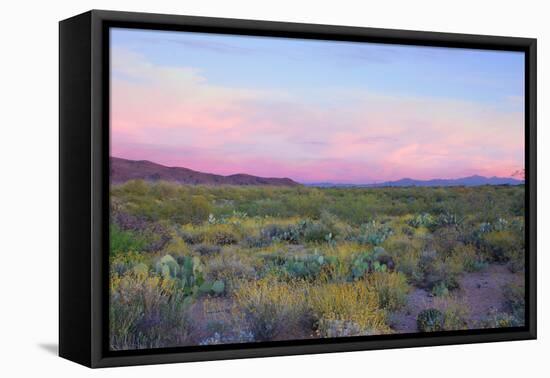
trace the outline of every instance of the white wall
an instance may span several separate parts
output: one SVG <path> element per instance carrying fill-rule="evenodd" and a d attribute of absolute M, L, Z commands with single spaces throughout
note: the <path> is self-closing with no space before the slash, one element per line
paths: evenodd
<path fill-rule="evenodd" d="M 0 213 L 0 376 L 11 377 L 28 374 L 70 376 L 125 376 L 140 377 L 163 376 L 212 377 L 290 377 L 305 376 L 346 378 L 355 376 L 436 377 L 506 377 L 537 376 L 549 371 L 549 328 L 543 316 L 548 314 L 548 301 L 542 298 L 548 290 L 550 272 L 545 252 L 549 245 L 548 228 L 549 201 L 543 193 L 548 186 L 549 151 L 542 148 L 550 142 L 546 124 L 548 120 L 549 82 L 550 27 L 543 1 L 470 0 L 450 1 L 434 0 L 366 1 L 235 0 L 115 1 L 7 1 L 3 3 L 0 39 L 1 59 L 0 156 L 1 198 Z M 538 341 L 364 352 L 111 369 L 94 372 L 56 357 L 52 351 L 57 343 L 57 208 L 58 114 L 57 107 L 58 21 L 92 8 L 332 24 L 533 37 L 539 38 L 539 89 L 538 94 L 539 116 L 539 336 Z"/>

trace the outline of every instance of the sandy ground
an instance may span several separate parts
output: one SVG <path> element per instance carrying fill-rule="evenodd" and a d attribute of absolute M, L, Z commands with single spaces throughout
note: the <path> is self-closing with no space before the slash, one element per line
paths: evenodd
<path fill-rule="evenodd" d="M 469 308 L 468 325 L 469 328 L 476 328 L 481 320 L 483 319 L 493 311 L 503 311 L 503 286 L 510 283 L 516 283 L 520 284 L 524 279 L 523 273 L 512 273 L 505 265 L 491 265 L 485 270 L 480 272 L 468 273 L 464 274 L 459 281 L 460 285 L 460 289 L 455 293 L 457 301 L 463 301 L 465 305 Z M 416 318 L 419 312 L 430 307 L 438 307 L 437 303 L 438 299 L 434 297 L 427 291 L 420 289 L 415 289 L 409 293 L 406 308 L 402 311 L 392 315 L 391 322 L 392 328 L 395 332 L 404 333 L 417 332 Z"/>
<path fill-rule="evenodd" d="M 521 284 L 524 279 L 523 273 L 511 273 L 505 265 L 490 265 L 485 271 L 464 274 L 459 280 L 460 288 L 452 293 L 454 300 L 464 304 L 469 310 L 468 321 L 468 328 L 476 329 L 482 320 L 493 311 L 503 311 L 503 288 L 506 284 L 513 283 Z M 232 301 L 228 298 L 200 298 L 193 306 L 190 312 L 196 326 L 191 333 L 192 343 L 197 344 L 206 343 L 210 344 L 223 343 L 247 342 L 251 336 L 245 329 L 235 329 L 231 328 L 233 318 L 238 315 L 232 311 Z M 390 316 L 390 325 L 394 332 L 401 333 L 418 333 L 416 319 L 419 312 L 430 307 L 440 308 L 445 303 L 444 299 L 434 297 L 426 290 L 415 288 L 408 294 L 407 305 L 404 310 Z M 300 339 L 315 338 L 314 334 L 306 332 L 302 329 L 291 329 L 277 336 L 277 340 Z"/>

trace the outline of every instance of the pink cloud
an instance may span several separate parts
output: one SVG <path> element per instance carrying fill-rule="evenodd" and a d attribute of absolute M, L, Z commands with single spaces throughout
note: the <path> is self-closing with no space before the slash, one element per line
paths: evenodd
<path fill-rule="evenodd" d="M 334 105 L 329 108 L 313 100 L 278 90 L 253 90 L 246 88 L 218 86 L 208 82 L 197 69 L 182 67 L 166 67 L 154 65 L 138 55 L 122 50 L 113 50 L 112 68 L 115 73 L 111 89 L 111 155 L 133 159 L 145 159 L 172 166 L 181 166 L 202 171 L 223 174 L 244 173 L 274 177 L 289 177 L 299 181 L 371 182 L 411 177 L 420 179 L 456 177 L 474 174 L 506 176 L 523 167 L 523 113 L 502 112 L 479 104 L 442 99 L 401 97 L 354 91 L 321 91 L 314 96 Z"/>

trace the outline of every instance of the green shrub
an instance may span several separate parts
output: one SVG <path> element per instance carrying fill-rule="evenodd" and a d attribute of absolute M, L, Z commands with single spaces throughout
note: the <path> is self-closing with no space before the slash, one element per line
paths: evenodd
<path fill-rule="evenodd" d="M 200 244 L 195 246 L 193 249 L 196 253 L 198 253 L 202 256 L 210 256 L 218 254 L 221 250 L 220 246 L 216 245 Z"/>
<path fill-rule="evenodd" d="M 444 228 L 439 228 L 432 233 L 432 248 L 436 250 L 441 257 L 446 258 L 452 255 L 457 248 L 461 248 L 463 245 L 461 241 L 461 233 L 454 227 L 442 227 Z"/>
<path fill-rule="evenodd" d="M 443 321 L 440 329 L 447 331 L 468 329 L 468 319 L 470 319 L 470 309 L 467 301 L 451 294 L 449 294 L 442 296 L 435 296 L 430 307 L 440 312 L 442 316 Z"/>
<path fill-rule="evenodd" d="M 270 277 L 259 280 L 243 283 L 235 293 L 235 299 L 239 307 L 243 309 L 246 322 L 250 331 L 254 336 L 254 341 L 270 341 L 275 339 L 286 330 L 300 323 L 306 314 L 305 299 L 305 294 L 302 288 L 295 283 L 291 283 L 279 282 Z"/>
<path fill-rule="evenodd" d="M 343 336 L 347 334 L 358 335 L 384 334 L 391 332 L 386 323 L 387 312 L 381 309 L 378 300 L 378 294 L 364 281 L 348 283 L 326 283 L 307 286 L 305 299 L 316 323 L 319 336 L 328 337 L 332 334 Z"/>
<path fill-rule="evenodd" d="M 493 260 L 497 262 L 508 262 L 515 256 L 517 256 L 517 251 L 523 249 L 523 241 L 516 236 L 512 231 L 493 231 L 484 235 L 485 248 Z"/>
<path fill-rule="evenodd" d="M 430 308 L 422 311 L 418 314 L 417 319 L 417 327 L 420 332 L 426 332 L 443 331 L 444 327 L 445 318 L 442 312 L 434 308 Z"/>
<path fill-rule="evenodd" d="M 146 240 L 138 234 L 134 232 L 130 231 L 124 231 L 119 228 L 116 224 L 111 224 L 110 229 L 110 254 L 115 256 L 122 253 L 132 252 L 140 252 L 145 250 L 147 246 Z"/>
<path fill-rule="evenodd" d="M 444 213 L 439 214 L 435 223 L 436 224 L 431 227 L 432 232 L 437 226 L 438 228 L 445 227 L 460 226 L 463 222 L 463 218 L 459 217 L 457 214 L 448 212 L 444 212 Z"/>
<path fill-rule="evenodd" d="M 156 276 L 150 276 L 143 272 L 136 273 L 132 272 L 121 276 L 111 276 L 110 283 L 109 325 L 110 347 L 115 350 L 121 350 L 181 346 L 190 343 L 190 333 L 193 327 L 189 313 L 191 298 L 173 290 L 173 284 L 171 280 L 164 280 Z"/>
<path fill-rule="evenodd" d="M 480 327 L 485 328 L 502 328 L 517 327 L 525 325 L 512 315 L 508 313 L 504 312 L 493 311 L 480 322 Z"/>
<path fill-rule="evenodd" d="M 435 285 L 432 289 L 432 293 L 434 296 L 441 297 L 445 297 L 449 295 L 449 291 L 444 282 L 439 282 L 439 283 Z"/>
<path fill-rule="evenodd" d="M 241 232 L 236 225 L 222 224 L 217 224 L 215 225 L 211 225 L 202 231 L 202 237 L 203 241 L 221 246 L 235 244 L 239 242 L 242 236 Z"/>
<path fill-rule="evenodd" d="M 476 248 L 472 245 L 460 245 L 456 247 L 453 253 L 452 259 L 461 264 L 463 269 L 467 272 L 475 272 L 483 270 L 487 268 L 488 264 L 483 258 L 479 253 L 478 255 Z"/>
<path fill-rule="evenodd" d="M 136 266 L 142 264 L 146 265 L 149 263 L 150 257 L 142 253 L 130 251 L 125 253 L 119 253 L 115 255 L 111 255 L 109 259 L 110 272 L 117 275 L 121 276 L 127 272 L 132 270 Z"/>
<path fill-rule="evenodd" d="M 337 319 L 320 319 L 317 323 L 317 332 L 321 337 L 328 338 L 360 336 L 368 335 L 370 332 L 361 328 L 357 323 L 350 321 L 341 320 Z"/>
<path fill-rule="evenodd" d="M 273 239 L 260 236 L 248 236 L 244 238 L 242 242 L 245 247 L 250 248 L 264 248 L 272 244 L 272 240 Z"/>
<path fill-rule="evenodd" d="M 206 261 L 205 271 L 206 277 L 210 282 L 217 281 L 223 281 L 226 285 L 226 292 L 232 290 L 242 282 L 257 279 L 258 275 L 254 267 L 249 263 L 237 255 L 228 253 L 222 253 L 211 257 Z"/>
<path fill-rule="evenodd" d="M 416 216 L 410 220 L 408 222 L 409 225 L 415 228 L 424 227 L 428 228 L 432 228 L 436 224 L 436 220 L 433 216 L 428 213 L 423 213 Z"/>
<path fill-rule="evenodd" d="M 264 227 L 261 231 L 261 237 L 266 240 L 277 242 L 285 241 L 294 244 L 298 244 L 303 234 L 299 227 L 293 226 L 291 225 L 283 226 L 276 224 L 271 224 Z"/>
<path fill-rule="evenodd" d="M 330 229 L 325 225 L 321 223 L 313 222 L 306 222 L 302 225 L 303 229 L 303 237 L 305 242 L 321 243 L 329 241 L 332 239 L 333 235 Z"/>
<path fill-rule="evenodd" d="M 418 275 L 415 279 L 415 284 L 420 287 L 431 290 L 437 285 L 443 284 L 448 290 L 453 290 L 459 287 L 457 270 L 450 262 L 446 262 L 440 259 L 435 251 L 423 251 L 418 262 Z"/>
<path fill-rule="evenodd" d="M 378 294 L 378 301 L 380 308 L 390 311 L 398 311 L 406 305 L 407 301 L 407 295 L 410 289 L 404 274 L 396 272 L 394 273 L 374 272 L 368 275 L 368 284 Z"/>
<path fill-rule="evenodd" d="M 111 343 L 114 349 L 233 343 L 317 337 L 339 337 L 392 333 L 387 324 L 388 317 L 406 306 L 410 284 L 430 292 L 430 308 L 416 318 L 422 331 L 459 330 L 477 326 L 504 327 L 522 325 L 525 321 L 525 299 L 522 287 L 504 287 L 502 309 L 476 324 L 484 314 L 469 314 L 467 302 L 461 303 L 454 293 L 462 273 L 480 271 L 493 262 L 506 264 L 514 272 L 524 270 L 524 219 L 521 211 L 524 187 L 428 188 L 342 188 L 206 186 L 137 181 L 111 186 L 112 226 L 110 265 L 112 305 L 110 310 Z M 189 318 L 191 303 L 199 299 L 192 312 L 193 318 Z M 220 326 L 207 328 L 214 321 Z"/>
<path fill-rule="evenodd" d="M 209 216 L 212 212 L 213 208 L 209 201 L 203 196 L 199 195 L 195 196 L 192 196 L 189 202 L 184 204 L 183 212 L 174 213 L 173 217 L 176 222 L 184 224 L 185 223 L 190 223 L 199 224 L 207 220 Z"/>
<path fill-rule="evenodd" d="M 513 284 L 511 283 L 504 286 L 503 290 L 504 300 L 504 306 L 507 311 L 515 318 L 517 324 L 523 325 L 525 322 L 525 289 L 524 285 L 520 284 Z"/>

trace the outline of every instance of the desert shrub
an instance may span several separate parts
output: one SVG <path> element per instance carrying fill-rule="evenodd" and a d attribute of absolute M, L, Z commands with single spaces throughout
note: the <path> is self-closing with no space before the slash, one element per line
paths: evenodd
<path fill-rule="evenodd" d="M 228 289 L 231 290 L 238 286 L 239 282 L 244 281 L 249 281 L 257 278 L 258 276 L 254 267 L 237 255 L 233 254 L 222 253 L 207 260 L 205 271 L 206 276 L 209 281 L 213 281 L 220 280 L 228 284 Z"/>
<path fill-rule="evenodd" d="M 523 326 L 525 323 L 519 322 L 517 318 L 510 314 L 505 312 L 493 311 L 480 321 L 479 327 L 484 328 L 505 328 Z"/>
<path fill-rule="evenodd" d="M 149 192 L 150 186 L 150 185 L 143 180 L 131 180 L 127 182 L 123 185 L 121 189 L 126 193 L 131 194 L 137 196 L 141 196 L 145 195 Z"/>
<path fill-rule="evenodd" d="M 260 236 L 255 236 L 251 235 L 253 236 L 248 236 L 243 239 L 242 242 L 245 247 L 250 248 L 263 248 L 268 246 L 272 243 L 272 239 Z"/>
<path fill-rule="evenodd" d="M 464 218 L 457 215 L 457 214 L 449 212 L 446 211 L 438 215 L 435 223 L 430 229 L 431 231 L 435 230 L 435 228 L 439 228 L 459 226 L 463 224 Z"/>
<path fill-rule="evenodd" d="M 422 311 L 418 314 L 417 319 L 417 327 L 420 332 L 427 332 L 442 331 L 444 328 L 444 314 L 440 311 L 434 308 L 430 308 Z"/>
<path fill-rule="evenodd" d="M 523 325 L 525 322 L 525 288 L 523 284 L 515 284 L 511 283 L 504 286 L 503 290 L 504 300 L 504 308 L 513 316 L 515 320 L 515 324 L 519 324 Z"/>
<path fill-rule="evenodd" d="M 419 246 L 417 245 L 416 240 L 410 239 L 401 235 L 395 237 L 390 239 L 384 243 L 384 246 L 395 265 L 395 270 L 403 273 L 413 282 L 421 280 L 422 274 L 418 266 L 419 260 L 420 260 L 421 250 Z"/>
<path fill-rule="evenodd" d="M 136 233 L 132 231 L 122 231 L 117 224 L 111 224 L 110 229 L 110 254 L 115 256 L 122 253 L 126 253 L 131 251 L 138 252 L 146 250 L 147 245 L 147 241 L 143 237 Z"/>
<path fill-rule="evenodd" d="M 111 187 L 111 219 L 114 226 L 110 260 L 110 269 L 119 305 L 113 304 L 113 320 L 120 332 L 115 332 L 111 341 L 116 348 L 184 345 L 191 343 L 213 344 L 309 337 L 315 332 L 322 337 L 341 337 L 391 332 L 385 318 L 402 308 L 407 297 L 408 283 L 433 293 L 430 306 L 442 314 L 442 322 L 433 322 L 438 330 L 466 329 L 466 320 L 479 319 L 481 314 L 467 317 L 468 307 L 456 299 L 454 290 L 462 273 L 483 270 L 489 262 L 506 263 L 513 272 L 524 269 L 523 187 L 429 188 L 347 188 L 198 186 L 138 181 Z M 484 326 L 511 326 L 524 324 L 524 298 L 520 288 L 505 288 L 502 307 L 481 322 Z M 194 325 L 179 312 L 189 314 L 189 307 L 169 308 L 191 302 L 201 296 L 193 311 L 199 332 L 188 336 Z M 131 296 L 137 298 L 135 307 L 123 301 Z M 214 311 L 205 304 L 209 301 L 220 306 Z"/>
<path fill-rule="evenodd" d="M 321 337 L 328 337 L 328 329 L 323 327 L 323 322 L 340 322 L 340 324 L 351 324 L 359 330 L 359 334 L 363 335 L 389 333 L 389 328 L 386 323 L 386 316 L 384 311 L 380 309 L 378 298 L 378 294 L 373 290 L 364 282 L 356 282 L 352 283 L 329 283 L 312 286 L 308 288 L 306 300 L 318 324 L 318 329 Z"/>
<path fill-rule="evenodd" d="M 320 243 L 327 242 L 333 239 L 334 234 L 332 233 L 331 229 L 326 226 L 325 224 L 317 222 L 305 222 L 301 225 L 302 227 L 303 239 L 307 242 Z"/>
<path fill-rule="evenodd" d="M 110 285 L 109 325 L 110 329 L 110 347 L 115 350 L 150 348 L 184 345 L 190 341 L 189 336 L 192 326 L 189 311 L 191 303 L 190 298 L 176 292 L 172 280 L 166 280 L 156 276 L 151 276 L 144 272 L 131 272 L 121 276 L 111 276 Z"/>
<path fill-rule="evenodd" d="M 382 271 L 393 271 L 395 268 L 395 263 L 392 256 L 382 247 L 373 247 L 373 257 L 374 261 L 373 266 L 373 271 L 378 271 L 377 267 L 380 267 Z M 387 268 L 382 268 L 385 266 Z M 378 265 L 375 264 L 378 263 Z"/>
<path fill-rule="evenodd" d="M 454 296 L 448 295 L 435 298 L 433 306 L 443 314 L 444 321 L 443 322 L 443 330 L 447 331 L 468 329 L 467 319 L 469 318 L 469 307 L 466 302 Z"/>
<path fill-rule="evenodd" d="M 363 252 L 355 256 L 351 265 L 351 279 L 356 280 L 363 278 L 368 272 L 386 272 L 394 269 L 395 264 L 390 255 L 381 247 L 376 247 L 369 251 Z"/>
<path fill-rule="evenodd" d="M 380 308 L 390 311 L 396 311 L 404 307 L 407 301 L 407 296 L 409 289 L 405 275 L 397 272 L 386 273 L 382 272 L 374 272 L 368 275 L 367 281 L 369 286 L 372 287 L 378 296 L 378 301 Z"/>
<path fill-rule="evenodd" d="M 320 222 L 329 232 L 332 236 L 332 239 L 341 239 L 343 240 L 350 237 L 353 232 L 353 228 L 348 224 L 335 215 L 326 210 L 322 210 L 320 218 Z"/>
<path fill-rule="evenodd" d="M 237 243 L 241 238 L 241 234 L 239 230 L 234 225 L 224 224 L 220 224 L 218 225 L 210 225 L 203 230 L 203 241 L 213 244 L 220 245 L 228 245 Z"/>
<path fill-rule="evenodd" d="M 445 258 L 451 256 L 454 252 L 455 249 L 462 246 L 461 238 L 461 234 L 456 228 L 452 227 L 445 227 L 443 228 L 439 228 L 432 233 L 431 247 L 437 251 L 439 255 Z"/>
<path fill-rule="evenodd" d="M 476 248 L 472 245 L 462 245 L 457 246 L 454 251 L 452 256 L 450 259 L 456 264 L 462 267 L 463 270 L 467 272 L 473 272 L 480 271 L 487 268 L 488 264 L 483 258 L 479 253 L 478 255 Z"/>
<path fill-rule="evenodd" d="M 329 242 L 334 240 L 335 235 L 334 230 L 322 222 L 307 220 L 302 220 L 296 224 L 290 225 L 285 225 L 273 224 L 265 226 L 261 231 L 261 236 L 263 239 L 270 240 L 274 242 L 287 242 L 293 244 L 297 244 L 302 241 L 306 242 L 317 243 Z"/>
<path fill-rule="evenodd" d="M 246 201 L 240 202 L 237 208 L 240 211 L 245 212 L 251 216 L 257 216 L 264 217 L 268 216 L 273 217 L 286 217 L 290 216 L 295 215 L 293 209 L 289 208 L 281 199 L 265 198 L 257 198 L 247 203 Z"/>
<path fill-rule="evenodd" d="M 201 255 L 202 256 L 211 256 L 220 253 L 221 249 L 221 247 L 217 245 L 201 244 L 194 246 L 193 251 Z"/>
<path fill-rule="evenodd" d="M 432 289 L 432 295 L 436 296 L 437 297 L 445 297 L 449 295 L 449 291 L 447 287 L 444 282 L 438 282 Z"/>
<path fill-rule="evenodd" d="M 430 290 L 432 290 L 437 285 L 443 284 L 448 290 L 453 290 L 459 287 L 458 277 L 461 267 L 461 265 L 456 266 L 440 259 L 435 251 L 423 251 L 418 262 L 418 276 L 414 277 L 416 286 Z"/>
<path fill-rule="evenodd" d="M 143 264 L 147 265 L 149 259 L 146 254 L 130 251 L 125 253 L 111 254 L 109 258 L 109 263 L 110 271 L 121 276 L 122 275 L 131 270 L 138 264 Z"/>
<path fill-rule="evenodd" d="M 525 257 L 523 253 L 525 251 L 521 250 L 516 250 L 516 254 L 512 255 L 512 256 L 510 260 L 507 264 L 508 269 L 513 273 L 519 272 L 523 272 L 525 269 Z"/>
<path fill-rule="evenodd" d="M 317 188 L 308 188 L 312 190 L 301 191 L 300 195 L 288 196 L 286 197 L 284 202 L 286 206 L 287 211 L 295 215 L 313 219 L 318 219 L 321 215 L 322 210 L 326 203 L 326 196 L 325 191 Z"/>
<path fill-rule="evenodd" d="M 367 245 L 378 246 L 383 243 L 386 239 L 392 235 L 393 233 L 392 229 L 386 225 L 378 223 L 375 221 L 371 221 L 361 226 L 358 234 L 354 237 L 352 237 L 352 240 L 360 244 Z"/>
<path fill-rule="evenodd" d="M 116 201 L 112 201 L 111 208 L 111 221 L 123 230 L 140 231 L 146 230 L 150 226 L 150 222 L 144 218 L 133 215 L 121 210 L 120 211 L 120 206 L 116 204 Z"/>
<path fill-rule="evenodd" d="M 416 252 L 395 257 L 396 261 L 396 270 L 406 275 L 408 279 L 412 282 L 418 282 L 422 281 L 423 277 L 423 273 L 419 267 L 420 251 L 416 251 Z"/>
<path fill-rule="evenodd" d="M 519 238 L 511 231 L 493 231 L 484 235 L 484 243 L 485 249 L 494 262 L 507 262 L 509 261 L 518 255 L 518 250 L 523 249 L 523 241 Z"/>
<path fill-rule="evenodd" d="M 430 277 L 436 269 L 437 259 L 437 255 L 436 251 L 432 250 L 425 250 L 421 252 L 418 261 L 418 273 L 416 278 L 415 276 L 415 282 L 417 286 L 431 289 L 435 283 L 434 280 L 431 280 Z"/>
<path fill-rule="evenodd" d="M 369 330 L 362 329 L 359 325 L 351 321 L 346 321 L 335 319 L 320 319 L 317 323 L 317 333 L 320 337 L 331 338 L 340 337 L 363 336 L 369 334 Z"/>
<path fill-rule="evenodd" d="M 173 209 L 167 209 L 170 214 L 170 216 L 174 222 L 182 224 L 188 223 L 199 224 L 207 220 L 209 215 L 213 212 L 213 208 L 209 201 L 203 195 L 196 195 L 191 197 L 189 201 L 182 201 L 181 199 L 175 203 Z"/>
<path fill-rule="evenodd" d="M 198 232 L 194 232 L 189 230 L 183 229 L 182 229 L 178 231 L 178 236 L 186 243 L 190 245 L 198 244 L 203 242 L 204 240 L 204 236 L 202 233 Z"/>
<path fill-rule="evenodd" d="M 427 213 L 423 213 L 418 215 L 417 215 L 408 221 L 409 225 L 415 228 L 423 227 L 428 228 L 432 228 L 435 224 L 436 226 L 436 220 L 431 214 Z"/>
<path fill-rule="evenodd" d="M 186 255 L 190 253 L 190 249 L 188 245 L 177 233 L 173 233 L 173 234 L 169 241 L 167 242 L 162 251 L 163 253 L 168 254 L 175 256 L 182 255 Z"/>
<path fill-rule="evenodd" d="M 261 231 L 261 237 L 267 240 L 276 242 L 285 241 L 289 243 L 295 244 L 299 243 L 300 239 L 302 236 L 302 232 L 299 227 L 291 225 L 286 225 L 286 226 L 275 224 L 271 224 L 264 227 Z"/>
<path fill-rule="evenodd" d="M 248 282 L 242 284 L 235 293 L 235 300 L 238 307 L 244 312 L 246 322 L 256 341 L 268 341 L 274 339 L 288 329 L 297 326 L 303 319 L 306 316 L 305 299 L 304 291 L 299 282 L 280 282 L 271 277 L 268 277 L 254 281 Z"/>

